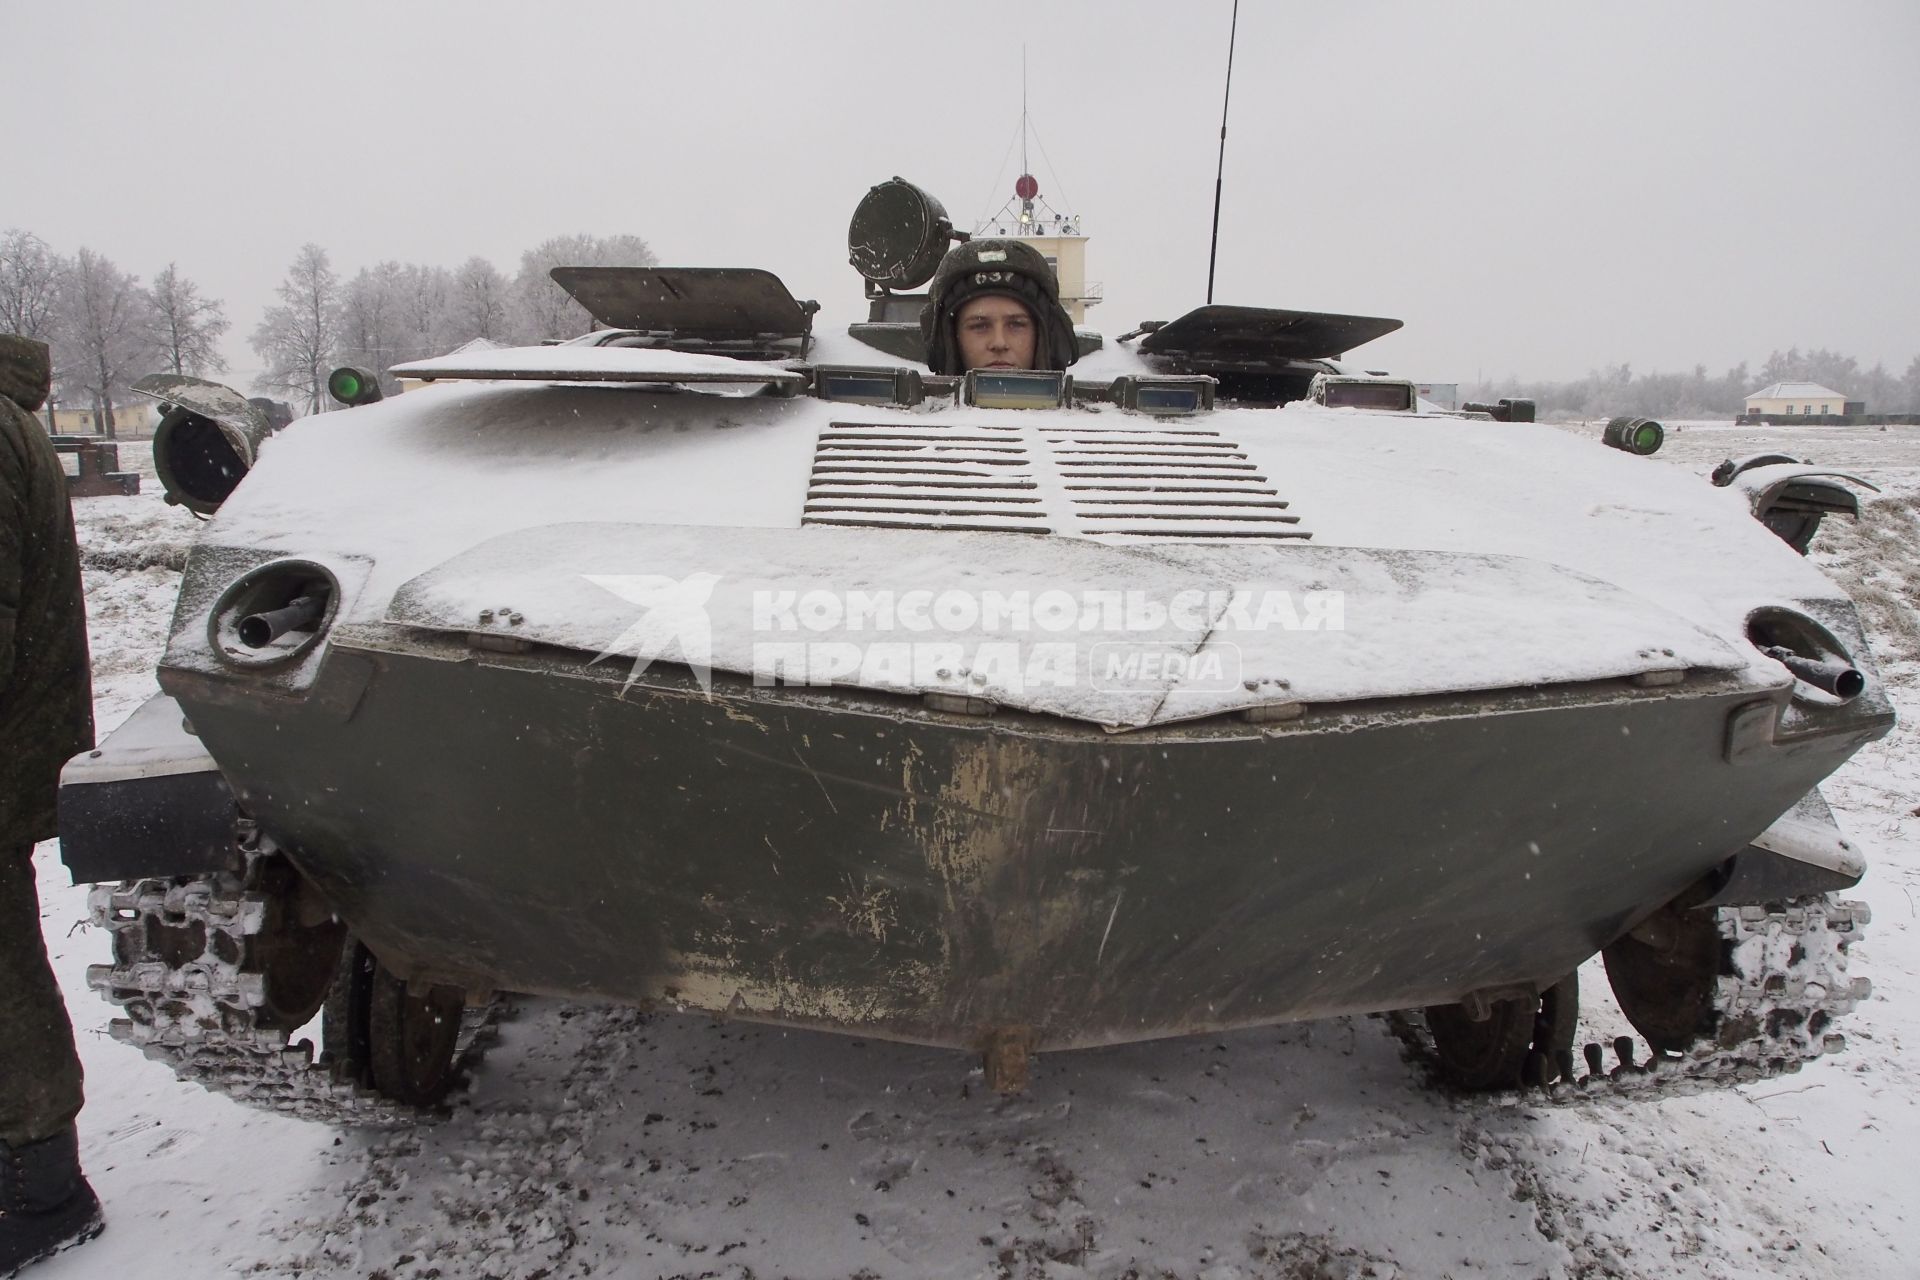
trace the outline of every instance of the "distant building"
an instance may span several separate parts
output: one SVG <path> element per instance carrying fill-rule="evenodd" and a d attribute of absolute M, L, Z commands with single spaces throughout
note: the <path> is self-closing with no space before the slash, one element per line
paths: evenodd
<path fill-rule="evenodd" d="M 1438 407 L 1456 411 L 1459 406 L 1459 387 L 1457 383 L 1417 383 L 1416 388 L 1418 396 Z"/>
<path fill-rule="evenodd" d="M 54 408 L 42 410 L 39 416 L 53 435 L 105 435 L 105 430 L 93 408 Z M 142 430 L 152 423 L 151 410 L 144 401 L 130 404 L 116 404 L 112 412 L 113 422 L 116 431 Z"/>
<path fill-rule="evenodd" d="M 973 235 L 1022 239 L 1040 252 L 1055 273 L 1062 305 L 1076 325 L 1085 323 L 1087 309 L 1103 301 L 1102 282 L 1086 280 L 1086 236 L 1077 215 L 1058 212 L 1041 199 L 1037 179 L 1024 172 L 1016 182 L 1014 197 L 998 213 L 976 225 Z"/>
<path fill-rule="evenodd" d="M 1749 414 L 1770 415 L 1838 415 L 1848 412 L 1848 403 L 1843 394 L 1817 384 L 1802 382 L 1778 382 L 1745 397 L 1745 412 Z"/>

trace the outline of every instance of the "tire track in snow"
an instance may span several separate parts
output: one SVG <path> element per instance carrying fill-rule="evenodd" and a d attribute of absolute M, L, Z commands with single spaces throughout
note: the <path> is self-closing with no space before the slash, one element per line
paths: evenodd
<path fill-rule="evenodd" d="M 607 1094 L 622 1072 L 646 1015 L 634 1009 L 569 1006 L 529 1000 L 522 1015 L 501 1024 L 500 1041 L 481 1062 L 474 1087 L 446 1122 L 366 1140 L 366 1169 L 341 1189 L 332 1215 L 295 1221 L 285 1234 L 291 1250 L 252 1268 L 272 1275 L 341 1274 L 434 1277 L 535 1277 L 593 1273 L 573 1266 L 584 1218 L 592 1211 L 592 1191 L 573 1177 L 580 1155 L 607 1114 Z"/>

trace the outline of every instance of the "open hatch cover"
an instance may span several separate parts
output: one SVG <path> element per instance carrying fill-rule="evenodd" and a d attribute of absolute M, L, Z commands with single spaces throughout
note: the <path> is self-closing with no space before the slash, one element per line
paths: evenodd
<path fill-rule="evenodd" d="M 227 386 L 192 376 L 155 372 L 142 377 L 128 388 L 135 393 L 165 405 L 178 406 L 213 421 L 233 446 L 242 463 L 251 465 L 258 442 L 272 431 L 273 425 L 261 408 Z"/>
<path fill-rule="evenodd" d="M 562 344 L 551 346 L 502 348 L 488 351 L 465 352 L 395 365 L 390 370 L 395 376 L 425 381 L 450 380 L 646 383 L 661 384 L 761 384 L 781 394 L 793 394 L 806 386 L 807 374 L 780 363 L 732 358 L 724 355 L 627 347 L 591 347 Z"/>
<path fill-rule="evenodd" d="M 804 339 L 810 332 L 814 305 L 797 302 L 780 279 L 768 270 L 750 268 L 576 267 L 554 267 L 549 274 L 600 324 L 612 328 L 671 333 L 714 340 L 743 340 L 767 336 Z"/>
<path fill-rule="evenodd" d="M 1151 354 L 1242 367 L 1335 357 L 1402 327 L 1398 319 L 1224 305 L 1207 305 L 1190 311 L 1141 339 L 1139 350 Z"/>

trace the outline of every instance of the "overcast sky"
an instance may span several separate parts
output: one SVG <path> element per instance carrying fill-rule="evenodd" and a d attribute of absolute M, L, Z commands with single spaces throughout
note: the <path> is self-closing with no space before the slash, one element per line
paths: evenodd
<path fill-rule="evenodd" d="M 702 3 L 648 4 L 70 3 L 0 0 L 8 53 L 0 227 L 25 227 L 69 255 L 85 244 L 148 279 L 169 261 L 227 304 L 236 369 L 256 364 L 244 342 L 300 244 L 319 242 L 343 277 L 382 258 L 453 265 L 478 252 L 512 275 L 522 250 L 559 233 L 643 235 L 667 264 L 764 266 L 844 320 L 859 312 L 859 279 L 845 263 L 845 223 L 866 188 L 898 173 L 930 189 L 966 226 L 1000 207 L 1016 178 L 1022 44 L 1028 49 L 1034 169 L 1049 202 L 1081 216 L 1107 300 L 1089 321 L 1111 333 L 1203 302 L 1230 3 Z M 1762 361 L 1773 348 L 1827 346 L 1902 371 L 1920 344 L 1920 2 L 1822 3 L 1447 3 L 1244 0 L 1232 88 L 1216 301 L 1397 316 L 1407 328 L 1364 349 L 1365 363 L 1422 379 L 1472 381 L 1478 373 L 1563 378 L 1622 361 L 1641 371 Z"/>

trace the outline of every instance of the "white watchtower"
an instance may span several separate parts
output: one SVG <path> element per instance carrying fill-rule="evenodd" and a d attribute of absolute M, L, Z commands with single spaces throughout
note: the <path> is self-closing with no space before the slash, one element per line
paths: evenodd
<path fill-rule="evenodd" d="M 1026 105 L 1025 50 L 1022 54 L 1022 112 L 1020 124 L 1021 166 L 1011 199 L 996 212 L 976 225 L 973 236 L 1024 239 L 1042 254 L 1054 270 L 1062 302 L 1075 326 L 1086 322 L 1086 310 L 1102 301 L 1102 283 L 1086 279 L 1086 241 L 1080 216 L 1054 208 L 1041 195 L 1039 183 L 1028 163 L 1027 140 L 1034 133 Z"/>
<path fill-rule="evenodd" d="M 1086 309 L 1102 301 L 1102 283 L 1086 279 L 1086 237 L 1079 216 L 1057 210 L 1042 198 L 1037 179 L 1029 172 L 1023 172 L 1015 182 L 1014 195 L 996 214 L 980 223 L 974 230 L 975 237 L 1020 238 L 1040 251 L 1054 269 L 1063 305 L 1076 325 L 1086 323 Z"/>

